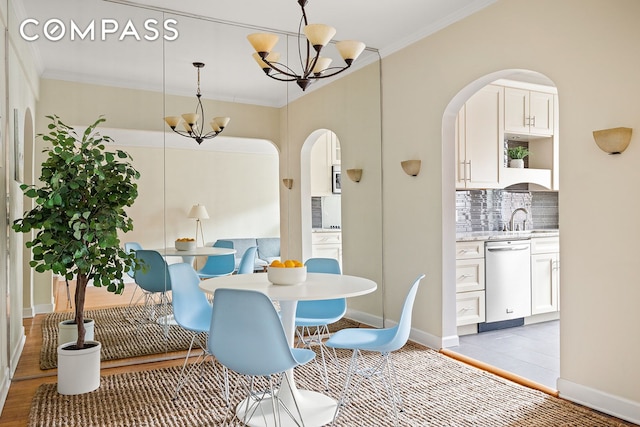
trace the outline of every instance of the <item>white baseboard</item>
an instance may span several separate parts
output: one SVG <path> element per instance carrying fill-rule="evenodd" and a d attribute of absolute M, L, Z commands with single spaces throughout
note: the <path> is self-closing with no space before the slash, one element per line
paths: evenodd
<path fill-rule="evenodd" d="M 28 318 L 32 318 L 35 316 L 34 309 L 33 307 L 29 307 L 27 308 L 23 308 L 23 313 L 22 318 L 24 319 Z"/>
<path fill-rule="evenodd" d="M 569 381 L 562 378 L 557 379 L 557 389 L 561 398 L 577 403 L 602 412 L 636 424 L 640 424 L 640 402 L 636 402 L 614 395 Z"/>
<path fill-rule="evenodd" d="M 348 309 L 346 315 L 347 318 L 351 319 L 364 324 L 379 328 L 382 327 L 382 318 L 378 316 L 371 315 L 371 314 L 360 311 Z"/>
<path fill-rule="evenodd" d="M 9 370 L 7 367 L 1 376 L 2 380 L 0 384 L 0 416 L 4 407 L 11 383 L 10 378 Z"/>
<path fill-rule="evenodd" d="M 442 339 L 441 338 L 425 332 L 412 328 L 410 335 L 410 340 L 433 349 L 441 349 L 445 340 L 454 339 L 454 337 L 449 337 Z M 382 318 L 377 316 L 372 316 L 371 314 L 353 310 L 348 310 L 346 316 L 347 317 L 358 322 L 380 328 L 383 323 Z M 393 321 L 387 320 L 385 327 L 394 327 L 397 323 Z M 448 344 L 449 346 L 456 345 L 458 337 L 455 335 L 456 344 Z"/>
<path fill-rule="evenodd" d="M 42 314 L 53 313 L 55 309 L 55 308 L 54 304 L 50 303 L 51 304 L 40 304 L 35 306 L 33 310 L 34 310 L 34 314 Z"/>
<path fill-rule="evenodd" d="M 410 335 L 410 340 L 428 347 L 435 350 L 439 350 L 443 347 L 443 343 L 445 339 L 449 339 L 451 337 L 442 338 L 423 331 L 412 328 Z"/>
<path fill-rule="evenodd" d="M 21 337 L 20 341 L 17 346 L 13 349 L 11 357 L 11 361 L 10 372 L 12 378 L 16 370 L 26 342 L 26 337 L 24 327 L 21 330 Z"/>
<path fill-rule="evenodd" d="M 459 335 L 451 335 L 453 336 L 443 337 L 442 339 L 442 343 L 440 348 L 445 348 L 457 346 L 459 345 Z"/>

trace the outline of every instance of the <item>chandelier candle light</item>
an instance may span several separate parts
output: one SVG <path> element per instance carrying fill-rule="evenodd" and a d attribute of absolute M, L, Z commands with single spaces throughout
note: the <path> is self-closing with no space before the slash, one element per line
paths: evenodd
<path fill-rule="evenodd" d="M 194 139 L 199 145 L 206 139 L 210 139 L 215 137 L 221 133 L 230 121 L 230 117 L 215 117 L 210 124 L 212 131 L 204 133 L 204 113 L 201 100 L 200 79 L 200 69 L 206 65 L 201 62 L 194 62 L 193 65 L 197 70 L 197 103 L 195 113 L 186 113 L 179 116 L 168 116 L 163 119 L 172 130 L 180 135 Z M 181 121 L 185 130 L 178 130 L 177 128 Z"/>
<path fill-rule="evenodd" d="M 286 65 L 279 62 L 280 54 L 271 51 L 278 41 L 278 35 L 267 33 L 260 33 L 250 34 L 247 38 L 256 51 L 253 56 L 266 75 L 276 80 L 288 82 L 295 81 L 303 91 L 313 82 L 320 79 L 334 76 L 348 69 L 365 48 L 365 44 L 358 41 L 348 40 L 336 42 L 336 47 L 347 65 L 340 67 L 329 67 L 333 59 L 320 56 L 322 49 L 329 43 L 336 32 L 335 28 L 322 24 L 308 24 L 305 8 L 308 0 L 297 0 L 302 10 L 302 16 L 299 26 L 298 35 L 300 62 L 303 69 L 301 73 L 297 73 Z M 306 37 L 306 59 L 302 57 L 303 46 L 302 37 L 302 31 Z"/>

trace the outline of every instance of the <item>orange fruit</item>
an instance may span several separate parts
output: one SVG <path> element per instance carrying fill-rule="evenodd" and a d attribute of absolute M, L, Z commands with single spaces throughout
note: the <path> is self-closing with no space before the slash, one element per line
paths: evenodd
<path fill-rule="evenodd" d="M 296 267 L 295 266 L 295 264 L 293 260 L 287 260 L 284 262 L 284 266 L 288 268 Z"/>
<path fill-rule="evenodd" d="M 285 267 L 285 266 L 282 262 L 278 260 L 274 260 L 270 265 L 270 267 L 274 267 L 279 268 Z"/>
<path fill-rule="evenodd" d="M 295 268 L 296 267 L 303 267 L 303 266 L 302 262 L 301 262 L 297 260 L 293 260 Z"/>

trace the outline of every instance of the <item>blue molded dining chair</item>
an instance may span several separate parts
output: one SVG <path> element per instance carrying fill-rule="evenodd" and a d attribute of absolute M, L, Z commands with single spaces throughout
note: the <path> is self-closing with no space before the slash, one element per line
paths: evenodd
<path fill-rule="evenodd" d="M 402 348 L 406 343 L 410 335 L 412 311 L 419 284 L 426 275 L 422 274 L 416 278 L 405 299 L 400 319 L 397 325 L 393 327 L 380 329 L 364 328 L 350 328 L 337 331 L 324 343 L 329 347 L 353 350 L 352 356 L 346 377 L 345 385 L 335 413 L 333 423 L 335 421 L 341 407 L 346 404 L 352 387 L 351 382 L 354 375 L 362 376 L 356 384 L 356 389 L 363 379 L 380 378 L 392 407 L 394 419 L 394 425 L 398 426 L 398 411 L 402 411 L 402 400 L 398 390 L 396 373 L 391 356 L 392 352 Z M 380 352 L 381 360 L 372 367 L 363 366 L 360 360 L 361 351 Z"/>
<path fill-rule="evenodd" d="M 312 350 L 291 348 L 288 343 L 280 318 L 271 300 L 265 294 L 252 290 L 218 289 L 214 292 L 212 317 L 208 340 L 208 349 L 222 365 L 239 374 L 231 398 L 235 397 L 237 391 L 242 390 L 246 392 L 246 397 L 235 412 L 245 425 L 252 417 L 260 417 L 263 425 L 282 425 L 282 416 L 291 417 L 286 424 L 291 426 L 291 421 L 298 425 L 303 425 L 297 401 L 294 408 L 287 408 L 282 400 L 278 398 L 284 386 L 288 386 L 292 395 L 291 384 L 286 371 L 307 363 L 315 358 L 315 354 Z M 262 378 L 269 383 L 263 390 L 256 390 L 256 382 Z M 266 419 L 273 417 L 273 424 Z M 228 405 L 227 417 L 231 409 Z"/>
<path fill-rule="evenodd" d="M 208 256 L 205 265 L 196 272 L 201 279 L 204 279 L 229 275 L 233 273 L 235 269 L 235 257 L 233 253 L 228 255 L 224 255 Z M 213 247 L 219 247 L 233 249 L 233 241 L 217 240 L 213 245 Z"/>
<path fill-rule="evenodd" d="M 132 252 L 143 249 L 141 245 L 137 242 L 124 242 L 124 248 L 126 253 L 129 254 Z M 136 285 L 130 299 L 129 306 L 131 306 L 134 304 L 135 296 L 139 287 Z M 127 275 L 134 279 L 135 273 L 135 264 L 133 264 L 132 267 L 127 270 Z"/>
<path fill-rule="evenodd" d="M 329 389 L 328 373 L 326 363 L 326 357 L 331 358 L 339 371 L 339 362 L 334 349 L 329 349 L 324 345 L 323 338 L 330 335 L 328 325 L 338 321 L 346 314 L 347 305 L 345 297 L 337 299 L 308 301 L 299 301 L 297 305 L 295 322 L 298 344 L 308 349 L 314 344 L 319 345 L 322 367 L 316 361 L 325 385 L 325 390 Z M 305 263 L 308 272 L 316 273 L 341 274 L 339 262 L 332 258 L 310 258 Z"/>
<path fill-rule="evenodd" d="M 125 242 L 124 245 L 125 253 L 130 254 L 131 252 L 143 249 L 141 245 L 137 242 Z M 134 278 L 135 272 L 135 265 L 127 271 L 127 274 L 132 278 Z"/>
<path fill-rule="evenodd" d="M 204 293 L 199 288 L 200 279 L 191 265 L 187 263 L 177 263 L 168 266 L 172 285 L 172 303 L 174 318 L 179 326 L 193 333 L 189 348 L 185 359 L 175 391 L 174 401 L 178 396 L 181 388 L 186 382 L 195 368 L 200 367 L 202 373 L 203 363 L 211 356 L 206 347 L 206 335 L 210 329 L 212 313 L 212 306 Z M 222 374 L 215 371 L 216 379 L 221 389 L 226 402 L 228 403 L 228 378 L 225 368 Z M 187 363 L 191 355 L 194 344 L 198 345 L 202 351 L 187 371 Z"/>
<path fill-rule="evenodd" d="M 168 335 L 169 317 L 168 302 L 168 292 L 172 289 L 168 266 L 164 258 L 157 251 L 140 249 L 136 251 L 136 267 L 134 278 L 137 285 L 142 289 L 145 301 L 144 305 L 148 312 L 146 320 L 152 321 L 161 320 L 165 330 L 165 335 Z M 156 306 L 162 307 L 162 319 L 160 316 L 156 317 Z M 155 300 L 159 296 L 159 303 Z"/>
<path fill-rule="evenodd" d="M 240 262 L 238 267 L 237 274 L 250 274 L 254 273 L 255 267 L 255 263 L 257 248 L 257 246 L 254 246 L 247 249 L 243 255 Z"/>

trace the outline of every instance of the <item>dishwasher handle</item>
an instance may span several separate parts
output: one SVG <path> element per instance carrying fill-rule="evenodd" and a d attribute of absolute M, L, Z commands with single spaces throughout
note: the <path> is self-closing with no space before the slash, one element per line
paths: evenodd
<path fill-rule="evenodd" d="M 527 246 L 504 246 L 502 247 L 488 247 L 487 250 L 491 252 L 508 251 L 517 251 L 526 250 L 530 248 Z"/>

